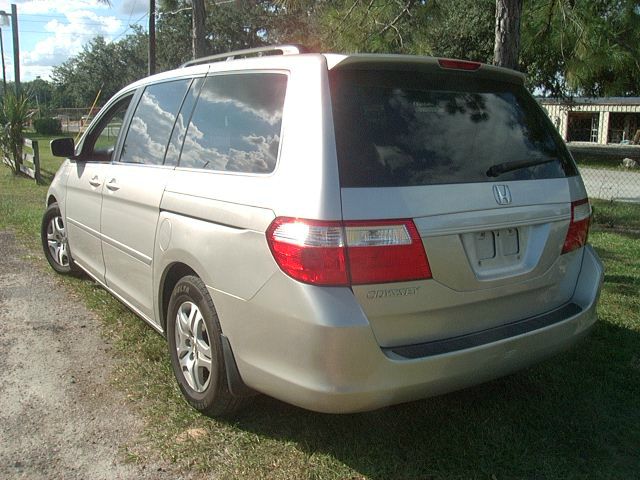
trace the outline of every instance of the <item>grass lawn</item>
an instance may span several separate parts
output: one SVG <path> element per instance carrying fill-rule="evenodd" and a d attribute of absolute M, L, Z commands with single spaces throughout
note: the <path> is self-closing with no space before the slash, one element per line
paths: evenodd
<path fill-rule="evenodd" d="M 572 148 L 569 146 L 571 152 L 574 159 L 579 167 L 587 167 L 599 169 L 606 169 L 613 170 L 628 171 L 627 169 L 621 166 L 622 160 L 629 156 L 633 157 L 638 162 L 637 151 L 632 154 L 628 155 L 623 152 L 618 152 L 614 149 L 599 151 L 594 151 L 583 148 Z"/>
<path fill-rule="evenodd" d="M 623 171 L 625 170 L 621 165 L 622 158 L 612 158 L 599 155 L 580 154 L 572 153 L 578 167 L 587 167 L 600 169 L 619 170 Z"/>
<path fill-rule="evenodd" d="M 125 391 L 148 420 L 143 444 L 126 446 L 126 455 L 133 461 L 140 460 L 148 449 L 186 468 L 207 473 L 207 478 L 411 479 L 524 478 L 549 479 L 596 478 L 600 479 L 637 478 L 640 467 L 640 238 L 636 232 L 640 229 L 640 206 L 595 202 L 595 223 L 589 238 L 606 264 L 606 278 L 599 311 L 599 320 L 591 335 L 574 349 L 523 372 L 464 391 L 364 414 L 336 416 L 308 412 L 262 396 L 234 421 L 211 420 L 196 413 L 183 402 L 172 375 L 164 340 L 111 296 L 86 278 L 67 278 L 60 281 L 81 294 L 89 306 L 104 319 L 103 334 L 114 342 L 118 365 L 112 382 Z M 54 281 L 38 245 L 38 231 L 46 187 L 12 176 L 7 168 L 0 168 L 0 228 L 13 228 L 30 251 L 28 262 L 43 270 L 43 281 Z M 52 172 L 58 162 L 43 154 L 43 168 Z"/>

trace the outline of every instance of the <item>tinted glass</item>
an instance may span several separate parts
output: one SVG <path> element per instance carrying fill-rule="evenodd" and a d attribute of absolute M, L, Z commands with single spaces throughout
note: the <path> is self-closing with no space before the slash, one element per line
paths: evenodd
<path fill-rule="evenodd" d="M 363 71 L 334 71 L 331 77 L 332 100 L 341 183 L 343 187 L 409 186 L 434 184 L 522 180 L 563 177 L 576 174 L 572 161 L 552 126 L 536 102 L 520 85 L 475 79 L 471 75 L 384 71 Z M 496 172 L 496 165 L 518 162 L 522 168 Z M 522 162 L 539 164 L 522 167 Z"/>
<path fill-rule="evenodd" d="M 193 79 L 193 81 L 177 117 L 165 157 L 164 164 L 174 166 L 178 164 L 181 148 L 183 144 L 189 120 L 201 89 L 204 78 Z"/>
<path fill-rule="evenodd" d="M 140 99 L 128 130 L 120 161 L 129 163 L 162 165 L 166 149 L 177 114 L 191 80 L 186 79 L 158 84 L 148 86 Z"/>
<path fill-rule="evenodd" d="M 278 153 L 283 107 L 287 81 L 287 75 L 274 73 L 257 73 L 211 76 L 206 79 L 190 122 L 180 158 L 181 167 L 253 173 L 267 173 L 274 170 Z"/>

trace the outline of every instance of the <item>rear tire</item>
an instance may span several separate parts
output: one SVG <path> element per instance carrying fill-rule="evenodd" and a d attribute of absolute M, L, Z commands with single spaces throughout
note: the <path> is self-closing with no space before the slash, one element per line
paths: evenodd
<path fill-rule="evenodd" d="M 46 210 L 43 216 L 41 224 L 41 240 L 44 253 L 46 258 L 50 265 L 57 273 L 66 274 L 77 273 L 79 270 L 75 264 L 72 257 L 65 225 L 58 204 L 53 202 Z"/>
<path fill-rule="evenodd" d="M 221 332 L 217 312 L 202 280 L 195 276 L 186 276 L 179 280 L 172 292 L 167 311 L 167 338 L 173 371 L 181 391 L 188 403 L 206 415 L 214 417 L 228 416 L 236 412 L 242 405 L 244 399 L 232 396 L 228 387 L 221 338 Z"/>

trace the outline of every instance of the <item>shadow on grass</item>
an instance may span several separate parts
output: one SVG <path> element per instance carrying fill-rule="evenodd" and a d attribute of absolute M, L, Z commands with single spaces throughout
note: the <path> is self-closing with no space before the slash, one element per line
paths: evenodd
<path fill-rule="evenodd" d="M 598 325 L 591 336 L 574 349 L 526 371 L 473 388 L 443 396 L 366 413 L 350 415 L 327 415 L 307 412 L 266 397 L 258 397 L 252 407 L 237 420 L 236 427 L 259 435 L 295 443 L 310 456 L 320 454 L 329 455 L 365 476 L 376 479 L 403 478 L 493 478 L 576 478 L 588 476 L 594 478 L 635 476 L 640 469 L 640 432 L 637 427 L 640 423 L 640 371 L 628 368 L 640 347 L 640 338 L 637 332 L 610 325 Z"/>
<path fill-rule="evenodd" d="M 56 172 L 47 170 L 41 168 L 41 172 L 40 170 L 42 181 L 41 185 L 48 187 L 51 183 L 52 182 Z"/>
<path fill-rule="evenodd" d="M 610 284 L 614 292 L 627 296 L 636 297 L 640 296 L 640 278 L 626 275 L 605 275 L 605 281 Z"/>

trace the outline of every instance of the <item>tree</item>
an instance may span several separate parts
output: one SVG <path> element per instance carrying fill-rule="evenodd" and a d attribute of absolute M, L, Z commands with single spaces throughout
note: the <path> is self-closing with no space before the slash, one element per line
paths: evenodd
<path fill-rule="evenodd" d="M 204 0 L 192 0 L 192 58 L 195 59 L 205 56 L 207 52 L 206 48 L 205 29 L 205 21 L 206 17 Z"/>
<path fill-rule="evenodd" d="M 145 76 L 146 72 L 146 35 L 137 29 L 134 34 L 126 37 L 118 42 L 107 43 L 103 37 L 97 37 L 87 44 L 81 52 L 54 69 L 52 73 L 53 82 L 56 86 L 56 93 L 61 102 L 66 106 L 86 107 L 91 105 L 100 90 L 103 99 L 107 99 L 113 95 L 125 85 Z"/>
<path fill-rule="evenodd" d="M 24 138 L 24 130 L 29 118 L 29 97 L 23 91 L 16 93 L 12 90 L 8 90 L 3 97 L 0 107 L 0 155 L 7 158 L 9 167 L 15 175 L 20 173 L 20 166 L 22 163 L 22 146 Z"/>
<path fill-rule="evenodd" d="M 544 91 L 547 95 L 627 96 L 640 94 L 640 1 L 636 0 L 565 0 L 543 1 L 539 0 L 527 6 L 523 19 L 523 40 L 522 65 L 528 75 L 530 86 Z"/>
<path fill-rule="evenodd" d="M 520 25 L 522 10 L 522 0 L 496 0 L 495 29 L 494 64 L 498 66 L 514 69 L 518 67 L 520 36 Z"/>
<path fill-rule="evenodd" d="M 419 36 L 423 43 L 422 53 L 440 57 L 467 59 L 487 63 L 491 63 L 493 59 L 494 47 L 495 13 L 495 0 L 458 0 L 439 2 L 433 7 L 428 16 L 419 20 L 423 27 Z"/>
<path fill-rule="evenodd" d="M 424 18 L 436 2 L 427 2 L 416 0 L 372 0 L 368 1 L 358 0 L 336 0 L 327 2 L 314 2 L 302 3 L 302 14 L 312 18 L 311 24 L 316 22 L 319 26 L 314 42 L 329 50 L 335 50 L 348 52 L 401 53 L 419 53 L 423 45 L 418 36 L 424 31 L 420 24 L 420 19 Z M 294 11 L 287 1 L 282 1 L 283 8 L 290 12 Z"/>

